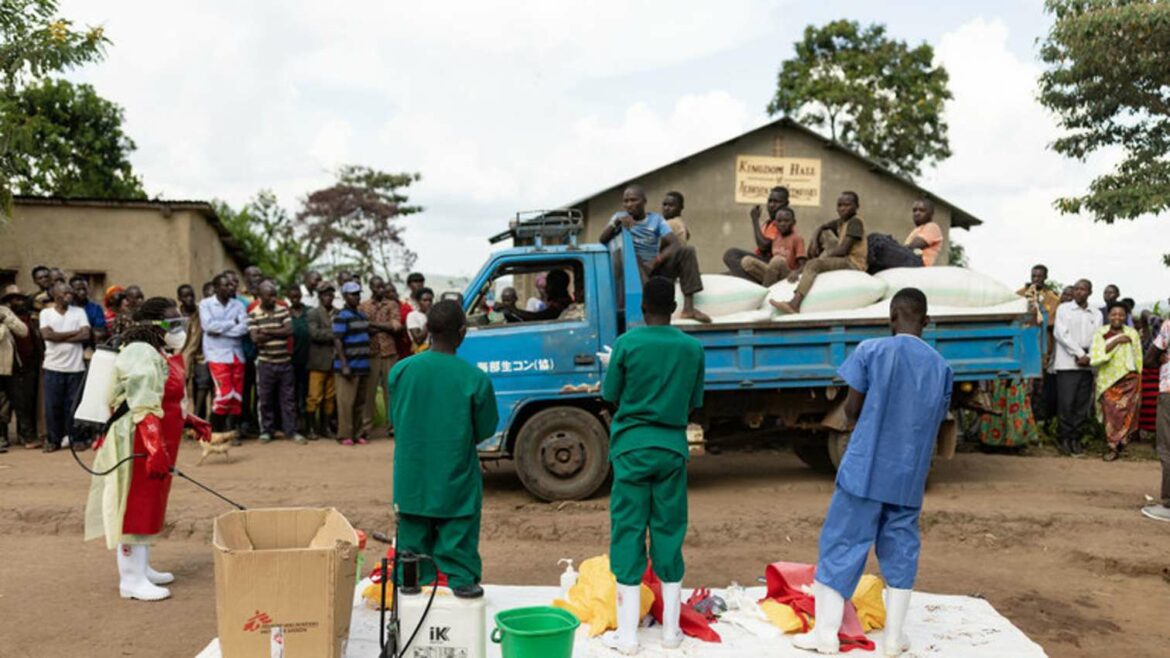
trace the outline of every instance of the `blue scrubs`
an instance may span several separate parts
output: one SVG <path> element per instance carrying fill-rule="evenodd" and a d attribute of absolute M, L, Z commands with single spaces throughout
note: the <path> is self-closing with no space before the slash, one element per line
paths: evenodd
<path fill-rule="evenodd" d="M 838 472 L 835 492 L 827 514 L 820 541 L 816 579 L 849 599 L 863 572 L 870 545 L 876 545 L 879 563 L 889 586 L 910 590 L 916 573 L 920 542 L 917 522 L 937 435 L 950 403 L 953 373 L 942 357 L 929 345 L 912 334 L 863 341 L 837 371 L 849 387 L 865 394 L 865 402 Z"/>

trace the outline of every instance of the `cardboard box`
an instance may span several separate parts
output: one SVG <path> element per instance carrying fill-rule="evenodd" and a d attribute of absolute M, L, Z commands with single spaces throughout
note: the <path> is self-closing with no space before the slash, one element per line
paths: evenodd
<path fill-rule="evenodd" d="M 280 654 L 273 653 L 273 643 L 283 642 L 283 658 L 342 658 L 349 631 L 355 584 L 357 536 L 349 522 L 335 509 L 288 508 L 233 511 L 216 518 L 214 525 L 216 599 L 219 641 L 224 658 L 269 658 Z"/>

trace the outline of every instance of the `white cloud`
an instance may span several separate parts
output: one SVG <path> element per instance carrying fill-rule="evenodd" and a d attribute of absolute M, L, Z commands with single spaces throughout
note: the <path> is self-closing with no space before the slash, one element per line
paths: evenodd
<path fill-rule="evenodd" d="M 1082 163 L 1066 159 L 1046 148 L 1060 134 L 1055 120 L 1036 100 L 1039 64 L 1021 59 L 1008 50 L 1009 29 L 1002 21 L 978 18 L 941 37 L 936 55 L 949 71 L 954 98 L 947 110 L 953 156 L 922 182 L 928 188 L 985 220 L 986 224 L 968 233 L 956 232 L 954 237 L 968 248 L 974 267 L 1013 285 L 1022 284 L 1032 264 L 1047 263 L 1054 278 L 1067 282 L 1086 277 L 1094 281 L 1097 295 L 1107 282 L 1119 284 L 1124 294 L 1143 302 L 1165 297 L 1166 272 L 1160 254 L 1170 250 L 1170 242 L 1157 238 L 1162 220 L 1153 217 L 1109 226 L 1091 222 L 1088 218 L 1062 216 L 1051 206 L 1055 198 L 1083 193 L 1091 179 L 1110 168 L 1117 154 L 1105 153 Z"/>

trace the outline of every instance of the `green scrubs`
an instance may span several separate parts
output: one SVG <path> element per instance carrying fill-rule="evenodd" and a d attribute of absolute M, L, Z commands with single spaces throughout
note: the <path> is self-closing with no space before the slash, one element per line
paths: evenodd
<path fill-rule="evenodd" d="M 630 330 L 616 341 L 602 389 L 603 399 L 618 406 L 611 425 L 610 457 L 615 471 L 610 503 L 611 521 L 610 563 L 618 584 L 639 585 L 647 564 L 646 538 L 649 534 L 654 571 L 663 582 L 681 582 L 685 569 L 681 550 L 687 527 L 686 466 L 688 455 L 686 429 L 690 412 L 703 404 L 704 355 L 700 342 L 672 326 L 647 326 Z"/>
<path fill-rule="evenodd" d="M 479 583 L 483 574 L 478 549 L 482 493 L 482 479 L 476 445 L 496 432 L 498 416 L 494 392 L 488 375 L 455 356 L 429 351 L 401 360 L 389 373 L 388 381 L 395 438 L 393 498 L 398 517 L 398 549 L 433 556 L 454 588 Z M 429 565 L 424 565 L 424 578 L 432 577 Z"/>

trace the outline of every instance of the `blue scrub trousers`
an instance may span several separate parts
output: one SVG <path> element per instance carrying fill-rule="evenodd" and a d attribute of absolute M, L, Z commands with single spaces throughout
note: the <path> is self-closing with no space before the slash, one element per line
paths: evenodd
<path fill-rule="evenodd" d="M 912 589 L 916 575 L 921 544 L 918 523 L 921 508 L 894 505 L 855 496 L 837 487 L 832 498 L 819 541 L 819 556 L 815 576 L 816 580 L 832 588 L 847 600 L 851 598 L 863 574 L 870 547 L 874 545 L 880 568 L 888 586 L 900 589 Z"/>

